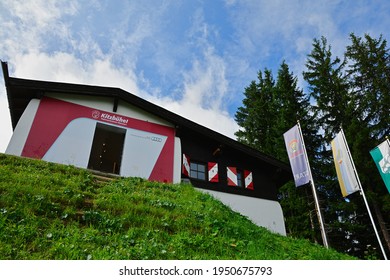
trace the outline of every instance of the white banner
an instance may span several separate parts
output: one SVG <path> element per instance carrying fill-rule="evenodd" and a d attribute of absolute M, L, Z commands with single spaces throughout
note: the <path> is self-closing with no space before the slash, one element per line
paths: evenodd
<path fill-rule="evenodd" d="M 360 190 L 358 179 L 355 174 L 353 166 L 352 159 L 348 151 L 349 151 L 344 135 L 343 131 L 341 130 L 332 141 L 331 143 L 334 162 L 338 179 L 340 185 L 341 191 L 344 197 L 348 196 L 348 195 Z"/>

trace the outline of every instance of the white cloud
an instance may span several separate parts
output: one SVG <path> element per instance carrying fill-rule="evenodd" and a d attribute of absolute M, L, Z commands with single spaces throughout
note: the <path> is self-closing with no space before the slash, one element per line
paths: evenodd
<path fill-rule="evenodd" d="M 226 112 L 227 105 L 223 103 L 230 99 L 228 90 L 229 86 L 229 82 L 226 78 L 226 62 L 220 55 L 216 54 L 216 51 L 211 42 L 217 32 L 209 25 L 205 21 L 202 9 L 199 9 L 194 12 L 192 26 L 189 33 L 192 39 L 192 43 L 197 46 L 199 52 L 198 56 L 193 59 L 191 68 L 183 72 L 183 91 L 182 98 L 174 102 L 168 102 L 166 107 L 176 113 L 228 136 L 235 139 L 234 132 L 239 129 L 233 118 Z"/>
<path fill-rule="evenodd" d="M 34 27 L 38 29 L 47 29 L 49 24 L 59 18 L 64 14 L 75 14 L 77 11 L 77 7 L 76 2 L 72 1 L 44 0 L 24 1 L 26 0 L 4 0 L 4 5 L 10 8 L 8 10 L 11 14 L 11 15 L 17 18 L 21 21 L 21 26 L 29 26 Z"/>
<path fill-rule="evenodd" d="M 44 53 L 30 53 L 18 56 L 14 58 L 15 63 L 13 63 L 15 68 L 14 75 L 15 77 L 62 82 L 76 83 L 96 85 L 101 85 L 121 88 L 131 92 L 142 92 L 137 85 L 137 78 L 132 70 L 117 69 L 110 61 L 109 58 L 103 59 L 97 59 L 87 62 L 85 62 L 68 53 L 59 52 L 52 55 Z"/>
<path fill-rule="evenodd" d="M 8 1 L 3 4 L 10 13 L 1 25 L 7 25 L 7 30 L 0 33 L 0 38 L 5 38 L 8 43 L 0 48 L 5 55 L 3 59 L 8 60 L 11 76 L 22 78 L 118 87 L 149 100 L 174 112 L 226 135 L 233 137 L 235 122 L 225 111 L 223 101 L 227 92 L 228 83 L 225 77 L 225 65 L 223 59 L 214 53 L 213 46 L 208 44 L 208 27 L 199 11 L 195 12 L 196 21 L 193 25 L 193 39 L 202 56 L 192 56 L 192 66 L 188 69 L 178 66 L 183 71 L 177 74 L 183 78 L 173 91 L 181 91 L 179 99 L 174 100 L 169 97 L 163 97 L 167 94 L 151 82 L 150 77 L 146 77 L 142 69 L 137 69 L 138 56 L 146 56 L 142 52 L 146 43 L 150 44 L 154 37 L 163 46 L 167 46 L 163 39 L 158 40 L 158 33 L 161 29 L 159 22 L 167 10 L 167 6 L 150 14 L 135 15 L 140 11 L 140 7 L 130 6 L 128 16 L 119 21 L 119 27 L 113 30 L 106 38 L 110 42 L 105 50 L 85 24 L 77 31 L 71 29 L 73 24 L 63 22 L 63 16 L 78 15 L 79 7 L 71 2 L 42 1 L 28 2 L 23 6 L 24 1 Z M 0 151 L 4 151 L 11 134 L 8 108 L 2 117 L 1 122 L 4 143 L 0 143 Z M 156 64 L 163 75 L 165 65 L 175 53 L 173 49 L 168 55 L 158 52 Z M 48 49 L 47 40 L 58 40 L 58 48 Z M 0 106 L 7 107 L 6 98 L 2 98 Z M 172 72 L 175 65 L 171 64 L 167 73 Z M 94 7 L 106 8 L 92 3 Z"/>
<path fill-rule="evenodd" d="M 53 0 L 49 1 L 41 0 L 33 1 L 5 0 L 0 4 L 1 10 L 0 15 L 2 19 L 0 33 L 0 37 L 5 39 L 5 44 L 2 45 L 1 49 L 6 56 L 10 57 L 16 54 L 25 53 L 34 50 L 44 50 L 46 41 L 51 36 L 55 36 L 56 43 L 59 44 L 58 39 L 66 38 L 67 32 L 67 28 L 65 23 L 60 18 L 65 15 L 74 15 L 77 11 L 77 6 L 74 1 L 57 1 Z"/>
<path fill-rule="evenodd" d="M 203 61 L 195 60 L 193 63 L 193 68 L 188 72 L 184 74 L 184 90 L 183 101 L 188 102 L 200 107 L 215 110 L 217 110 L 223 107 L 223 100 L 227 92 L 228 82 L 225 77 L 225 65 L 223 60 L 219 57 L 213 54 L 211 50 L 207 50 Z"/>
<path fill-rule="evenodd" d="M 205 50 L 204 57 L 201 61 L 197 59 L 193 61 L 193 66 L 189 71 L 184 73 L 184 84 L 183 95 L 181 99 L 176 101 L 168 99 L 164 99 L 158 102 L 168 109 L 180 115 L 216 131 L 229 137 L 235 138 L 234 132 L 238 130 L 238 126 L 225 109 L 227 107 L 224 103 L 228 98 L 227 94 L 228 84 L 225 75 L 225 64 L 222 58 L 214 54 L 212 48 L 210 47 Z"/>

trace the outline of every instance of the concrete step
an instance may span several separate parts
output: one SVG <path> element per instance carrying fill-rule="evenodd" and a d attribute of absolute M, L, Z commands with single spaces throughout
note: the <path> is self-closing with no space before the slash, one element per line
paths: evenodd
<path fill-rule="evenodd" d="M 117 179 L 121 178 L 121 176 L 116 174 L 108 173 L 103 172 L 95 170 L 89 170 L 98 183 L 104 183 Z"/>

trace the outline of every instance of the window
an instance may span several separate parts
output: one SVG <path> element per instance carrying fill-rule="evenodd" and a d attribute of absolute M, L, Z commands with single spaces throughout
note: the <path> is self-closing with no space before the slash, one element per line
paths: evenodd
<path fill-rule="evenodd" d="M 201 180 L 206 180 L 206 165 L 201 163 L 191 162 L 190 165 L 190 177 L 193 178 Z"/>
<path fill-rule="evenodd" d="M 237 186 L 240 187 L 244 187 L 244 180 L 243 171 L 238 169 L 237 170 Z"/>
<path fill-rule="evenodd" d="M 235 167 L 227 167 L 227 180 L 228 186 L 238 187 L 243 188 L 250 190 L 254 190 L 253 180 L 252 173 L 251 171 L 238 169 Z"/>

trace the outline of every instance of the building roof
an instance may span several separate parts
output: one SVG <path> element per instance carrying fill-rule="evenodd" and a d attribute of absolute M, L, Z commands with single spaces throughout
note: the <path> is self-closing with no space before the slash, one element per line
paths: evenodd
<path fill-rule="evenodd" d="M 2 61 L 2 68 L 7 94 L 12 125 L 14 130 L 19 120 L 30 101 L 35 98 L 40 99 L 45 93 L 50 92 L 62 93 L 72 95 L 81 95 L 103 97 L 109 97 L 115 100 L 121 100 L 168 121 L 180 129 L 185 129 L 212 139 L 221 143 L 221 145 L 226 146 L 246 154 L 270 165 L 274 167 L 280 176 L 280 183 L 284 183 L 292 179 L 291 170 L 289 165 L 237 141 L 185 118 L 126 91 L 119 88 L 66 83 L 25 79 L 10 77 L 7 63 Z"/>

